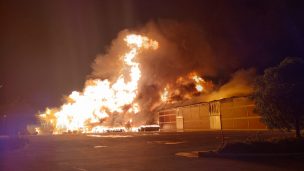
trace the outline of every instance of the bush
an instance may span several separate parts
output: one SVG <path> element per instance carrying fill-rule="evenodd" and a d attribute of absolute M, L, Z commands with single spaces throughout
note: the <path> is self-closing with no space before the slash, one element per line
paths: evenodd
<path fill-rule="evenodd" d="M 226 144 L 220 149 L 217 151 L 220 153 L 304 153 L 304 148 L 303 143 L 304 145 L 304 139 L 292 138 L 286 138 L 282 139 L 278 139 L 258 140 L 247 140 L 243 142 L 230 143 Z"/>

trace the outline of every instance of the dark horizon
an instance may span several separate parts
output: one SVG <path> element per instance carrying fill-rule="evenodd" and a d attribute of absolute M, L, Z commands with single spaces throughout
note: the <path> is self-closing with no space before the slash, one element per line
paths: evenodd
<path fill-rule="evenodd" d="M 230 68 L 229 72 L 233 72 L 242 68 L 256 68 L 260 75 L 265 68 L 278 64 L 282 59 L 289 56 L 304 58 L 304 25 L 302 21 L 304 17 L 304 3 L 300 1 L 256 1 L 252 0 L 244 1 L 240 0 L 228 1 L 201 1 L 197 0 L 187 1 L 174 0 L 149 2 L 136 0 L 102 1 L 95 0 L 83 1 L 40 1 L 36 0 L 22 1 L 1 1 L 0 2 L 0 19 L 1 23 L 0 32 L 1 37 L 0 44 L 0 54 L 1 58 L 0 69 L 0 117 L 7 116 L 12 124 L 20 124 L 34 121 L 34 114 L 48 106 L 52 107 L 60 105 L 62 97 L 74 90 L 81 90 L 86 79 L 92 70 L 91 66 L 97 55 L 105 53 L 111 42 L 121 30 L 139 28 L 151 21 L 168 20 L 184 23 L 193 23 L 201 28 L 206 34 L 209 45 L 216 54 L 219 64 L 226 59 L 233 59 L 236 64 Z M 217 79 L 221 82 L 229 73 L 218 72 Z"/>

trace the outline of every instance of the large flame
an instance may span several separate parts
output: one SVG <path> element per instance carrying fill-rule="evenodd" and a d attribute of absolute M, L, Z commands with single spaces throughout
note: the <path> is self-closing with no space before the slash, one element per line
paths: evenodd
<path fill-rule="evenodd" d="M 197 96 L 202 94 L 203 93 L 207 93 L 211 88 L 212 90 L 213 85 L 211 81 L 206 81 L 196 72 L 194 71 L 189 73 L 185 76 L 181 76 L 177 79 L 175 83 L 167 85 L 160 94 L 160 98 L 162 102 L 171 102 L 188 99 L 192 98 L 193 96 Z"/>
<path fill-rule="evenodd" d="M 189 76 L 195 83 L 195 87 L 198 92 L 202 92 L 204 90 L 203 83 L 206 83 L 204 79 L 199 76 L 196 72 L 193 72 L 189 74 Z"/>
<path fill-rule="evenodd" d="M 126 36 L 124 40 L 129 48 L 129 50 L 123 57 L 124 64 L 129 72 L 129 79 L 125 78 L 123 74 L 120 75 L 117 80 L 112 83 L 108 80 L 93 79 L 86 81 L 86 86 L 82 92 L 74 91 L 67 97 L 67 102 L 58 109 L 49 109 L 47 108 L 45 112 L 39 115 L 40 119 L 53 127 L 53 133 L 58 134 L 70 131 L 75 131 L 83 133 L 98 132 L 104 132 L 105 128 L 101 123 L 113 113 L 136 113 L 140 111 L 138 104 L 134 103 L 134 101 L 137 95 L 138 83 L 141 77 L 141 72 L 139 64 L 133 60 L 143 49 L 158 49 L 158 42 L 152 40 L 147 37 L 133 34 Z M 126 110 L 125 111 L 126 106 L 131 106 Z"/>

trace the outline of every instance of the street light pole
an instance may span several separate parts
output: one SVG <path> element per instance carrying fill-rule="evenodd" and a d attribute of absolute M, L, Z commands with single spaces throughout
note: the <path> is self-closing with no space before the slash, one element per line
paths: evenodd
<path fill-rule="evenodd" d="M 225 143 L 225 140 L 223 131 L 222 118 L 221 105 L 220 107 L 221 103 L 219 101 L 219 108 L 220 118 L 220 122 L 221 136 L 221 141 L 222 139 L 221 145 L 221 147 L 222 149 Z"/>

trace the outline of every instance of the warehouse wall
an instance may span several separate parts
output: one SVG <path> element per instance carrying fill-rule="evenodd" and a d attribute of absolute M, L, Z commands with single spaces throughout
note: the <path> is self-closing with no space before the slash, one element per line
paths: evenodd
<path fill-rule="evenodd" d="M 176 119 L 177 109 L 175 108 L 173 109 L 168 109 L 162 110 L 158 112 L 159 120 L 160 129 L 162 130 L 166 130 L 168 131 L 172 130 L 176 130 Z"/>
<path fill-rule="evenodd" d="M 186 130 L 199 130 L 208 129 L 210 128 L 209 113 L 209 107 L 208 103 L 202 103 L 200 104 L 187 106 L 185 107 L 180 107 L 179 110 L 178 115 L 182 117 L 183 119 L 183 129 Z"/>
<path fill-rule="evenodd" d="M 261 117 L 253 112 L 254 106 L 254 102 L 246 97 L 238 97 L 234 98 L 229 98 L 221 100 L 214 101 L 207 103 L 202 103 L 190 105 L 174 107 L 170 109 L 163 109 L 158 112 L 159 118 L 160 129 L 169 131 L 174 130 L 180 131 L 203 130 L 220 130 L 221 128 L 225 130 L 252 130 L 267 129 L 266 125 L 263 124 L 260 120 Z"/>
<path fill-rule="evenodd" d="M 215 130 L 220 130 L 221 128 L 220 107 L 220 101 L 212 101 L 214 102 L 209 102 L 209 106 L 210 122 L 210 129 Z"/>
<path fill-rule="evenodd" d="M 223 129 L 242 129 L 240 130 L 246 129 L 244 130 L 251 129 L 267 129 L 266 125 L 263 124 L 260 120 L 261 117 L 253 112 L 254 108 L 254 102 L 248 98 L 244 97 L 239 97 L 237 98 L 232 98 L 226 99 L 221 101 L 220 107 L 222 120 L 222 125 Z"/>

